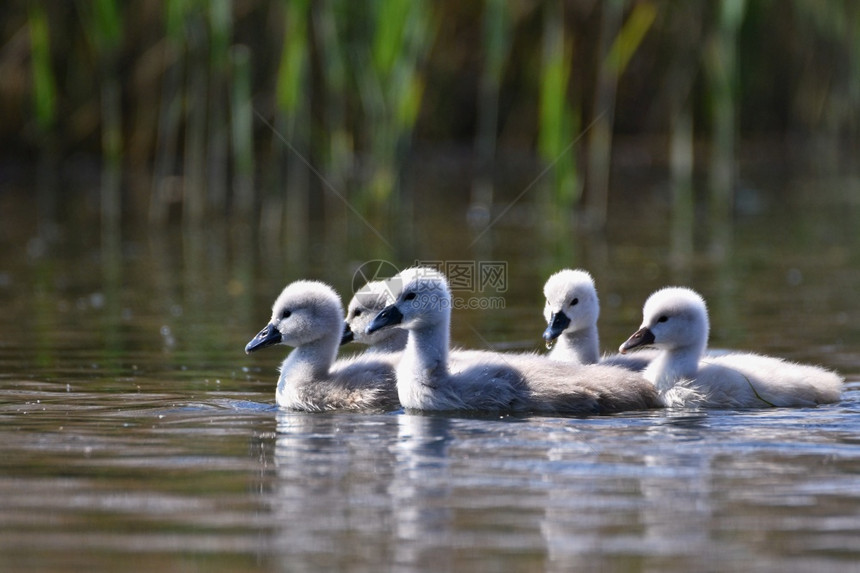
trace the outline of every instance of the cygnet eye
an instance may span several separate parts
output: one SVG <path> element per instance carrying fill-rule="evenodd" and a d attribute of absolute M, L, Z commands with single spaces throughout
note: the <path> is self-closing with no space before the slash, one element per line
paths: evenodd
<path fill-rule="evenodd" d="M 353 316 L 356 317 L 360 316 L 362 314 L 362 310 L 357 308 L 358 309 L 355 309 Z"/>
<path fill-rule="evenodd" d="M 403 298 L 403 300 L 407 301 L 414 300 L 416 297 L 416 293 L 414 292 L 408 292 Z"/>
<path fill-rule="evenodd" d="M 571 299 L 570 306 L 574 306 L 578 304 L 579 301 L 578 298 Z"/>
<path fill-rule="evenodd" d="M 281 319 L 286 319 L 290 317 L 291 315 L 291 311 L 287 309 L 285 309 L 281 314 Z"/>
<path fill-rule="evenodd" d="M 668 316 L 664 315 L 663 315 L 658 318 L 658 322 L 664 322 L 668 321 Z"/>

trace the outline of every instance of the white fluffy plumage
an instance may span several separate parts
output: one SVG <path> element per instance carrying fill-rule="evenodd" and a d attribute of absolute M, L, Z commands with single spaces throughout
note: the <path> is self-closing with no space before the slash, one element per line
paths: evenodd
<path fill-rule="evenodd" d="M 405 408 L 420 410 L 456 410 L 517 412 L 522 411 L 588 414 L 595 414 L 660 407 L 654 387 L 638 374 L 619 368 L 597 365 L 587 366 L 559 363 L 534 354 L 462 353 L 449 362 L 449 343 L 451 296 L 446 279 L 432 268 L 412 268 L 398 274 L 402 287 L 395 302 L 382 310 L 369 327 L 370 333 L 395 325 L 408 331 L 408 341 L 397 369 L 397 384 L 400 401 Z"/>
<path fill-rule="evenodd" d="M 655 346 L 661 353 L 644 371 L 644 376 L 654 384 L 661 393 L 675 393 L 675 404 L 717 408 L 807 407 L 840 401 L 844 381 L 838 374 L 820 367 L 794 363 L 778 358 L 750 353 L 729 352 L 716 355 L 704 355 L 708 340 L 709 322 L 705 300 L 690 288 L 668 287 L 653 293 L 644 304 L 642 326 L 620 348 L 621 353 L 642 346 Z"/>
<path fill-rule="evenodd" d="M 363 355 L 335 361 L 342 333 L 343 313 L 340 298 L 330 286 L 318 281 L 296 281 L 287 286 L 274 302 L 270 323 L 246 346 L 246 353 L 268 346 L 282 344 L 295 347 L 281 365 L 276 394 L 277 405 L 284 408 L 313 412 L 331 410 L 379 411 L 399 408 L 393 359 L 387 354 Z"/>

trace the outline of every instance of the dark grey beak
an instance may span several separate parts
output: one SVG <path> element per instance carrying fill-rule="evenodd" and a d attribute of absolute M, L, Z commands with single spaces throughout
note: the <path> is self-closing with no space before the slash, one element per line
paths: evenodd
<path fill-rule="evenodd" d="M 345 322 L 341 340 L 339 345 L 344 345 L 354 341 L 354 334 L 351 329 L 349 324 Z"/>
<path fill-rule="evenodd" d="M 389 305 L 379 312 L 368 326 L 366 332 L 367 334 L 371 334 L 385 327 L 401 323 L 403 318 L 403 315 L 395 305 Z"/>
<path fill-rule="evenodd" d="M 620 346 L 619 351 L 623 354 L 630 350 L 644 346 L 652 345 L 655 340 L 655 337 L 652 331 L 646 327 L 642 327 L 632 335 Z"/>
<path fill-rule="evenodd" d="M 552 313 L 549 324 L 543 334 L 543 339 L 548 342 L 553 340 L 560 336 L 565 329 L 570 325 L 570 319 L 564 312 L 555 312 L 557 313 Z"/>
<path fill-rule="evenodd" d="M 282 339 L 281 334 L 274 325 L 270 323 L 265 327 L 246 345 L 245 350 L 246 353 L 250 353 L 260 349 L 280 343 Z"/>

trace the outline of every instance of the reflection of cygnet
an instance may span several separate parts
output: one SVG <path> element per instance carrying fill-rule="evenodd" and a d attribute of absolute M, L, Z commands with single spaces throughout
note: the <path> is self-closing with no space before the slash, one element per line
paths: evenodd
<path fill-rule="evenodd" d="M 394 352 L 401 351 L 406 347 L 407 332 L 401 329 L 384 329 L 368 335 L 366 329 L 376 314 L 389 304 L 394 302 L 394 295 L 391 291 L 391 283 L 387 281 L 374 281 L 366 284 L 355 293 L 348 305 L 341 344 L 345 344 L 352 341 L 369 346 L 365 352 Z"/>
<path fill-rule="evenodd" d="M 642 371 L 658 353 L 651 351 L 642 351 L 630 356 L 616 354 L 605 356 L 601 358 L 597 323 L 600 311 L 599 301 L 593 279 L 587 271 L 564 269 L 550 276 L 543 287 L 546 300 L 544 315 L 548 325 L 543 335 L 548 347 L 552 347 L 549 358 L 560 361 L 578 364 L 594 364 L 598 363 L 619 366 L 636 371 Z"/>
<path fill-rule="evenodd" d="M 662 352 L 644 371 L 644 376 L 655 384 L 659 391 L 666 391 L 681 383 L 699 391 L 705 398 L 695 405 L 717 408 L 805 407 L 840 401 L 844 379 L 832 372 L 818 367 L 787 362 L 781 359 L 749 353 L 728 353 L 715 356 L 703 356 L 708 340 L 709 322 L 705 301 L 695 292 L 686 288 L 670 287 L 657 291 L 648 298 L 643 309 L 643 322 L 640 329 L 621 345 L 620 351 L 625 352 L 641 346 L 653 346 Z"/>
<path fill-rule="evenodd" d="M 392 502 L 393 526 L 398 541 L 394 546 L 395 561 L 401 570 L 422 570 L 431 562 L 433 571 L 452 571 L 457 569 L 452 562 L 451 551 L 440 551 L 440 547 L 450 547 L 456 526 L 455 514 L 451 504 L 454 479 L 450 470 L 449 448 L 453 440 L 450 429 L 452 418 L 444 416 L 428 416 L 405 413 L 397 416 L 398 433 L 396 442 L 389 448 L 396 460 L 393 478 L 387 491 Z"/>
<path fill-rule="evenodd" d="M 484 353 L 471 359 L 464 359 L 449 369 L 449 348 L 451 296 L 447 282 L 441 274 L 430 268 L 412 268 L 398 274 L 402 287 L 395 302 L 381 311 L 370 324 L 367 332 L 372 333 L 389 326 L 397 325 L 409 331 L 408 341 L 397 369 L 398 394 L 404 407 L 421 410 L 523 411 L 593 414 L 660 407 L 654 387 L 641 376 L 623 369 L 600 365 L 577 366 L 560 363 L 532 354 L 504 354 Z"/>
<path fill-rule="evenodd" d="M 343 312 L 339 297 L 327 284 L 314 281 L 297 281 L 287 286 L 274 303 L 270 323 L 245 347 L 248 353 L 277 343 L 295 347 L 281 364 L 276 396 L 278 406 L 297 410 L 314 411 L 343 409 L 348 410 L 389 410 L 399 408 L 392 360 L 363 355 L 334 362 L 342 334 Z"/>

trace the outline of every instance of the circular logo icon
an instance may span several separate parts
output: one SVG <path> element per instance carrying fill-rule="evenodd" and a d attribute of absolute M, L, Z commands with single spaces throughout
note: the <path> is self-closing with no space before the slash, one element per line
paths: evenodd
<path fill-rule="evenodd" d="M 355 271 L 352 281 L 352 290 L 355 295 L 366 294 L 372 296 L 378 296 L 382 294 L 389 300 L 389 304 L 394 301 L 400 292 L 400 280 L 394 278 L 400 271 L 395 265 L 388 261 L 378 259 L 362 263 Z"/>

